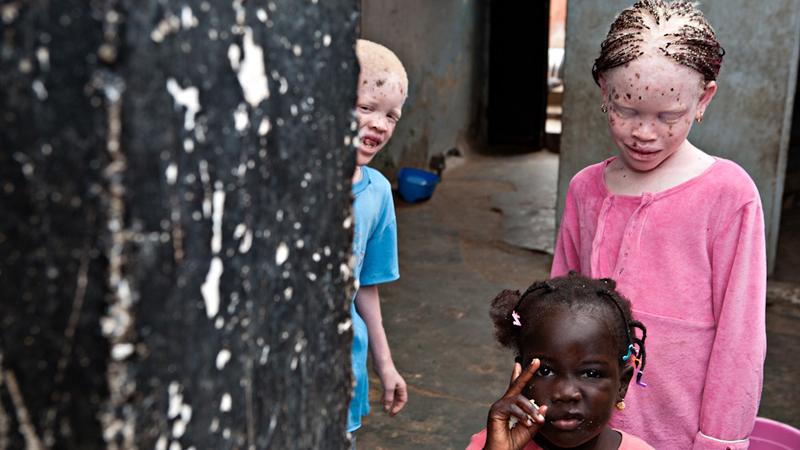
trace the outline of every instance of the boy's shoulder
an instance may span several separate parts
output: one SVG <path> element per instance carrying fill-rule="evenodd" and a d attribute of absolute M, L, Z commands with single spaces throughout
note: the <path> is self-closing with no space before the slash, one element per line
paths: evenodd
<path fill-rule="evenodd" d="M 368 166 L 362 166 L 362 170 L 364 170 L 369 178 L 370 184 L 375 184 L 379 189 L 384 190 L 391 191 L 391 184 L 387 178 L 379 171 Z"/>

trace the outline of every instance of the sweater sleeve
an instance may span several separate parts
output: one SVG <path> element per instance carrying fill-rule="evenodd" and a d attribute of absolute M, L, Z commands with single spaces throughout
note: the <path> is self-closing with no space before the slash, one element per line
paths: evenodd
<path fill-rule="evenodd" d="M 701 406 L 699 431 L 693 445 L 693 450 L 747 450 L 758 408 L 763 380 L 763 368 L 766 351 L 765 310 L 766 302 L 766 252 L 763 214 L 757 192 L 755 197 L 739 209 L 723 226 L 712 245 L 712 279 L 713 311 L 716 322 L 716 331 L 707 371 Z"/>
<path fill-rule="evenodd" d="M 580 226 L 578 208 L 573 187 L 571 184 L 566 194 L 565 205 L 556 242 L 550 277 L 556 277 L 565 275 L 572 270 L 583 274 L 580 262 Z M 584 268 L 588 271 L 589 268 Z"/>

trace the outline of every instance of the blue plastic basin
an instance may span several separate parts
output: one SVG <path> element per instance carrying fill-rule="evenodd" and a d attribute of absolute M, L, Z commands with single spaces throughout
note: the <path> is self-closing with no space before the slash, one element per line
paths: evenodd
<path fill-rule="evenodd" d="M 411 203 L 422 201 L 431 197 L 437 184 L 440 181 L 440 177 L 434 173 L 414 168 L 405 167 L 400 169 L 398 176 L 398 190 L 401 197 L 404 201 Z"/>

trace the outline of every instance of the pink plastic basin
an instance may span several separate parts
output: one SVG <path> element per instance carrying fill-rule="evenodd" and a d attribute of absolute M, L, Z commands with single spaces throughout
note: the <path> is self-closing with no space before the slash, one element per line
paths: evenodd
<path fill-rule="evenodd" d="M 750 450 L 796 450 L 800 449 L 800 430 L 789 425 L 773 420 L 761 417 L 757 417 L 753 431 L 750 437 Z"/>

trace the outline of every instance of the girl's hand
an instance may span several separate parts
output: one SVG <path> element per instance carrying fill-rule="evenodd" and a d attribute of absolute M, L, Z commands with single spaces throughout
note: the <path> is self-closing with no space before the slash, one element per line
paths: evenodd
<path fill-rule="evenodd" d="M 544 423 L 544 416 L 548 407 L 540 406 L 537 411 L 532 405 L 529 399 L 522 395 L 523 390 L 533 377 L 540 364 L 539 359 L 534 359 L 530 365 L 523 371 L 520 363 L 515 362 L 510 385 L 503 397 L 493 404 L 489 412 L 487 423 L 487 437 L 484 450 L 519 450 L 525 447 Z M 510 428 L 509 423 L 512 418 L 516 419 L 516 426 Z"/>

